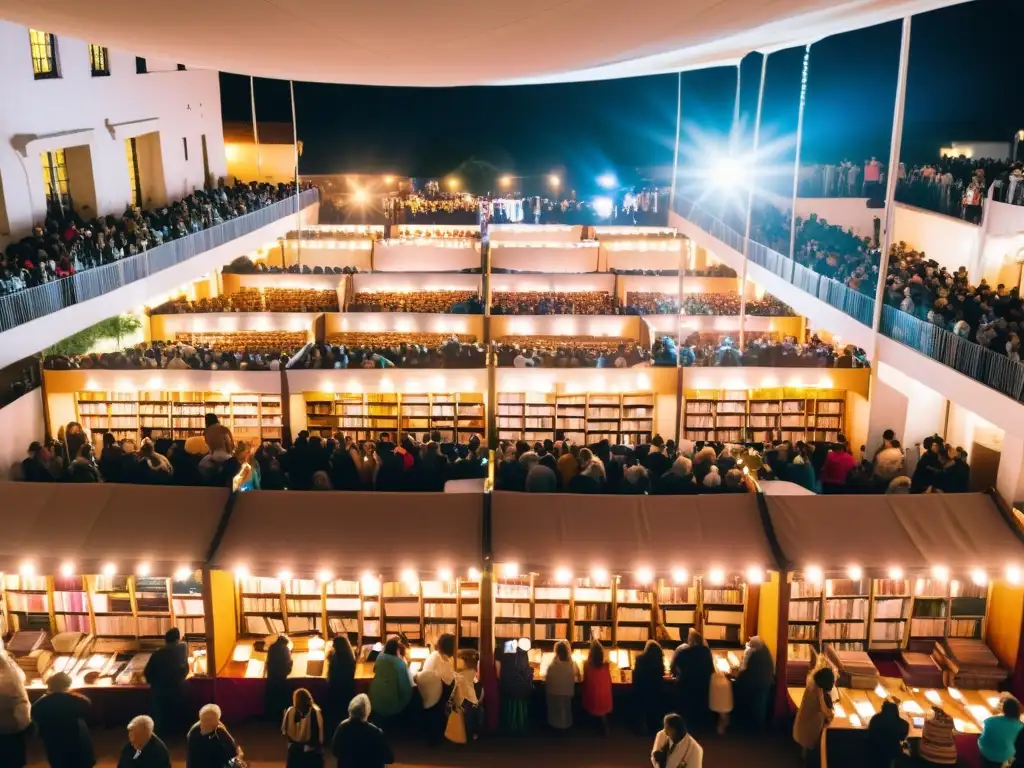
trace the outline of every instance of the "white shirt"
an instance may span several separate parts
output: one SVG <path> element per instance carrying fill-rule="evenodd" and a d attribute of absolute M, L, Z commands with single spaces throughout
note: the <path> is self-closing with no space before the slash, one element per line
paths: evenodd
<path fill-rule="evenodd" d="M 464 702 L 468 702 L 474 706 L 479 705 L 475 687 L 476 669 L 461 669 L 456 673 L 455 690 L 455 694 L 456 704 L 460 705 Z"/>
<path fill-rule="evenodd" d="M 424 663 L 422 670 L 417 674 L 415 682 L 419 689 L 424 708 L 431 708 L 439 702 L 442 694 L 443 685 L 451 685 L 455 680 L 455 671 L 451 659 L 444 656 L 438 651 L 433 651 Z"/>
<path fill-rule="evenodd" d="M 703 749 L 690 734 L 675 744 L 668 756 L 665 768 L 702 768 Z M 660 768 L 654 757 L 653 753 L 666 749 L 669 744 L 668 734 L 663 730 L 657 734 L 652 751 L 651 761 L 653 768 Z"/>
<path fill-rule="evenodd" d="M 520 353 L 514 358 L 513 365 L 516 368 L 523 368 L 528 367 L 528 365 L 525 357 Z"/>

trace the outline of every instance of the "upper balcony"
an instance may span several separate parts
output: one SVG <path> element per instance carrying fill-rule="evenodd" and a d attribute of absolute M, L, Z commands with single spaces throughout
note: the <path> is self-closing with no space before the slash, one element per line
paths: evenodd
<path fill-rule="evenodd" d="M 144 304 L 148 299 L 205 275 L 243 253 L 274 241 L 296 227 L 296 215 L 300 225 L 315 220 L 320 198 L 316 189 L 300 192 L 298 200 L 290 198 L 120 260 L 0 297 L 0 368 L 32 354 L 112 315 Z"/>

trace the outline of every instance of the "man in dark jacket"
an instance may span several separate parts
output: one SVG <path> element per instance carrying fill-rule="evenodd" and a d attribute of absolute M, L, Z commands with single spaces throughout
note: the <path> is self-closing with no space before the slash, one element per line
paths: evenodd
<path fill-rule="evenodd" d="M 47 684 L 48 692 L 31 707 L 31 717 L 44 744 L 48 762 L 51 768 L 92 768 L 96 762 L 87 723 L 91 708 L 91 701 L 83 695 L 70 692 L 71 677 L 62 671 L 50 677 Z"/>
<path fill-rule="evenodd" d="M 737 708 L 753 730 L 759 732 L 763 730 L 766 723 L 771 696 L 771 691 L 775 683 L 775 666 L 771 653 L 759 636 L 752 636 L 748 641 L 743 664 L 735 679 L 734 691 Z"/>
<path fill-rule="evenodd" d="M 369 697 L 365 694 L 359 694 L 353 698 L 348 708 L 349 717 L 340 724 L 334 734 L 332 742 L 332 752 L 337 761 L 338 768 L 381 768 L 394 762 L 394 756 L 383 732 L 376 726 L 368 722 L 371 706 Z"/>
<path fill-rule="evenodd" d="M 922 493 L 930 487 L 939 487 L 942 471 L 942 462 L 940 457 L 946 451 L 942 440 L 938 435 L 925 438 L 923 445 L 925 452 L 919 459 L 912 478 L 911 493 Z"/>
<path fill-rule="evenodd" d="M 176 734 L 180 726 L 179 713 L 184 710 L 185 694 L 184 685 L 188 672 L 187 647 L 180 641 L 181 637 L 179 629 L 175 627 L 165 633 L 165 646 L 154 652 L 145 667 L 144 674 L 152 692 L 154 722 L 156 731 L 166 738 Z"/>
<path fill-rule="evenodd" d="M 280 722 L 284 710 L 289 706 L 290 700 L 287 678 L 293 667 L 292 659 L 287 636 L 279 635 L 268 651 L 265 668 L 266 674 L 265 701 L 267 717 L 273 722 Z"/>
<path fill-rule="evenodd" d="M 692 628 L 688 631 L 687 642 L 679 647 L 674 654 L 670 667 L 675 683 L 679 705 L 688 723 L 706 723 L 709 718 L 709 695 L 711 678 L 714 672 L 713 658 L 709 647 L 705 644 L 701 635 Z"/>
<path fill-rule="evenodd" d="M 169 750 L 161 739 L 154 732 L 154 722 L 149 716 L 141 715 L 133 719 L 128 726 L 128 742 L 123 749 L 117 764 L 117 768 L 171 768 L 171 762 Z"/>

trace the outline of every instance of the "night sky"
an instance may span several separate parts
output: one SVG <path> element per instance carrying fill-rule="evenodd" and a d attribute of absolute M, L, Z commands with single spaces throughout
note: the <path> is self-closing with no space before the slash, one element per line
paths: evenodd
<path fill-rule="evenodd" d="M 676 75 L 577 84 L 496 88 L 413 89 L 295 83 L 298 134 L 304 145 L 301 173 L 391 172 L 425 178 L 468 172 L 476 165 L 522 175 L 545 174 L 557 169 L 571 187 L 610 169 L 648 168 L 671 163 L 676 103 Z M 914 18 L 902 156 L 908 162 L 931 159 L 950 140 L 1006 140 L 1024 126 L 1024 68 L 1020 64 L 1019 35 L 1024 26 L 1024 3 L 1019 0 L 978 0 Z M 888 156 L 900 41 L 899 21 L 826 39 L 812 46 L 803 156 L 807 162 Z M 683 74 L 684 127 L 726 136 L 732 114 L 737 69 L 730 67 Z M 795 133 L 803 48 L 773 53 L 769 59 L 762 139 Z M 287 81 L 256 80 L 257 113 L 259 121 L 287 121 L 291 118 Z M 238 75 L 221 74 L 223 119 L 250 121 L 249 79 Z M 753 53 L 742 62 L 741 109 L 749 141 L 756 104 L 761 57 Z"/>

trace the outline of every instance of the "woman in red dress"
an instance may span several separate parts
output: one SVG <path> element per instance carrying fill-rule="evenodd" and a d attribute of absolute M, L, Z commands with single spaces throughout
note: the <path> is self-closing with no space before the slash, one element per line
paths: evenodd
<path fill-rule="evenodd" d="M 613 709 L 612 689 L 609 665 L 605 660 L 604 650 L 599 641 L 593 640 L 590 645 L 589 656 L 584 668 L 582 688 L 582 700 L 585 711 L 600 720 L 603 734 L 607 737 L 609 730 L 608 715 Z"/>

